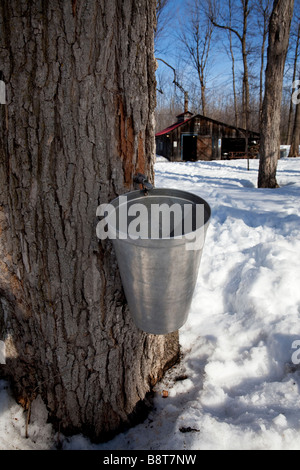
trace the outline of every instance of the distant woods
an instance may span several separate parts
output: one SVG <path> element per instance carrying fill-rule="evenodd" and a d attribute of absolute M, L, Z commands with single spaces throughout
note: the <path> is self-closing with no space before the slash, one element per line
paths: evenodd
<path fill-rule="evenodd" d="M 157 90 L 156 129 L 160 130 L 173 122 L 175 115 L 181 113 L 184 107 L 184 90 L 189 99 L 189 110 L 239 127 L 259 131 L 261 126 L 262 108 L 265 92 L 265 86 L 270 16 L 275 4 L 282 0 L 195 0 L 189 0 L 179 3 L 173 0 L 158 0 L 157 5 L 157 31 L 155 37 L 156 57 L 165 60 L 176 72 L 176 80 L 180 87 L 173 83 L 174 73 L 161 60 L 157 62 Z M 299 56 L 300 24 L 300 1 L 296 0 L 294 6 L 294 12 L 290 30 L 289 41 L 284 71 L 280 117 L 280 144 L 292 144 L 292 136 L 297 128 L 297 106 L 292 101 L 293 83 L 300 78 Z"/>

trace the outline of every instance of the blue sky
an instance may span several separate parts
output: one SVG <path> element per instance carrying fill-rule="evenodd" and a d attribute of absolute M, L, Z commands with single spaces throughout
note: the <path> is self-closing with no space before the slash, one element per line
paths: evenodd
<path fill-rule="evenodd" d="M 179 78 L 183 87 L 189 89 L 198 85 L 198 79 L 194 71 L 190 65 L 187 54 L 183 49 L 180 41 L 178 37 L 180 26 L 184 28 L 187 23 L 188 13 L 187 8 L 188 4 L 188 0 L 169 0 L 167 11 L 167 16 L 170 17 L 170 21 L 166 28 L 165 33 L 161 39 L 157 44 L 157 49 L 156 56 L 163 59 L 176 69 Z M 232 93 L 232 76 L 231 61 L 228 55 L 228 39 L 225 30 L 216 29 L 213 37 L 210 60 L 207 75 L 207 92 L 216 95 Z M 258 33 L 258 23 L 257 16 L 253 12 L 249 17 L 249 24 L 248 43 L 251 47 L 256 45 L 258 48 L 256 55 L 249 55 L 249 69 L 254 78 L 253 82 L 258 83 L 255 79 L 259 72 L 260 64 L 259 50 L 261 42 L 261 37 Z M 167 67 L 162 62 L 158 61 L 158 67 L 157 74 L 158 84 L 162 84 L 166 94 L 169 85 L 174 91 L 172 70 Z M 243 71 L 243 67 L 239 41 L 234 37 L 235 45 L 235 57 L 236 77 L 240 84 Z M 235 4 L 235 13 L 237 12 L 242 0 L 232 0 Z M 223 8 L 225 4 L 223 0 L 219 0 Z M 291 46 L 291 57 L 295 48 Z M 295 6 L 299 4 L 299 0 L 296 0 Z M 252 93 L 258 93 L 254 89 Z"/>
<path fill-rule="evenodd" d="M 178 38 L 180 27 L 184 28 L 187 17 L 187 8 L 188 2 L 183 0 L 169 0 L 167 11 L 171 18 L 164 34 L 157 44 L 156 57 L 162 58 L 178 71 L 179 78 L 184 87 L 189 88 L 194 84 L 198 87 L 198 79 L 193 69 L 190 65 L 187 54 L 184 50 L 182 44 Z M 216 31 L 212 44 L 207 76 L 207 89 L 216 91 L 220 93 L 225 90 L 232 87 L 232 81 L 231 62 L 226 51 L 227 43 L 227 39 L 226 35 Z M 163 83 L 165 88 L 167 88 L 167 77 L 169 77 L 170 86 L 173 87 L 172 83 L 174 76 L 172 70 L 158 60 L 158 70 L 157 75 L 159 83 L 161 75 L 163 75 Z M 238 48 L 236 51 L 236 70 L 237 76 L 242 73 L 242 65 L 241 56 Z"/>

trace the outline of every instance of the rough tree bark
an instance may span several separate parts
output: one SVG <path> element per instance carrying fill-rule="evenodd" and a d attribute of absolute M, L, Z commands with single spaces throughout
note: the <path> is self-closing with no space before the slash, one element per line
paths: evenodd
<path fill-rule="evenodd" d="M 155 83 L 155 63 L 153 51 L 153 29 L 155 25 L 155 0 L 137 2 L 133 0 L 68 0 L 2 0 L 0 4 L 0 61 L 7 89 L 7 104 L 0 107 L 0 312 L 2 329 L 0 336 L 6 343 L 6 358 L 5 375 L 10 378 L 18 401 L 27 408 L 39 393 L 46 405 L 51 419 L 66 433 L 80 431 L 97 440 L 107 439 L 124 425 L 141 418 L 151 387 L 162 377 L 164 370 L 178 358 L 178 333 L 165 336 L 148 335 L 136 329 L 132 322 L 124 297 L 113 250 L 110 242 L 99 242 L 96 236 L 96 206 L 132 188 L 132 176 L 139 171 L 145 173 L 153 180 Z"/>
<path fill-rule="evenodd" d="M 260 154 L 260 161 L 258 179 L 258 187 L 263 188 L 274 188 L 278 187 L 276 176 L 277 165 L 280 149 L 280 125 L 283 78 L 284 69 L 289 41 L 290 26 L 293 14 L 294 0 L 274 0 L 273 8 L 270 19 L 269 28 L 269 43 L 267 57 L 267 64 L 265 80 L 265 93 L 263 105 L 261 125 Z"/>
<path fill-rule="evenodd" d="M 262 22 L 261 27 L 262 40 L 261 44 L 260 53 L 260 70 L 259 101 L 259 124 L 261 121 L 262 114 L 263 96 L 264 92 L 263 87 L 264 69 L 266 40 L 267 41 L 270 16 L 272 4 L 271 6 L 271 0 L 258 0 L 256 8 L 257 8 L 257 12 L 261 17 Z"/>

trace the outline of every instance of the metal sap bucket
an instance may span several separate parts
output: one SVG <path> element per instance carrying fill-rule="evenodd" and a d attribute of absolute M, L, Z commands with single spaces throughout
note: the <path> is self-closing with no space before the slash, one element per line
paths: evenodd
<path fill-rule="evenodd" d="M 177 330 L 183 326 L 187 319 L 197 279 L 204 241 L 211 214 L 210 207 L 206 201 L 195 195 L 181 190 L 152 188 L 147 195 L 139 190 L 130 192 L 113 200 L 110 204 L 115 208 L 115 216 L 113 221 L 108 219 L 108 232 L 115 249 L 121 277 L 128 305 L 136 326 L 143 331 L 160 336 Z M 180 209 L 182 214 L 179 223 Z"/>

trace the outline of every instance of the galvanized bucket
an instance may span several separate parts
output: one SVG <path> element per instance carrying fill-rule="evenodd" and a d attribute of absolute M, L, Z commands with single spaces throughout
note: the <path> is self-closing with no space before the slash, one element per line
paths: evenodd
<path fill-rule="evenodd" d="M 205 237 L 211 214 L 210 206 L 205 200 L 191 193 L 174 189 L 164 189 L 154 188 L 149 191 L 147 195 L 142 191 L 133 191 L 115 199 L 110 203 L 115 209 L 115 214 L 111 221 L 108 217 L 108 232 L 115 249 L 121 277 L 129 308 L 136 325 L 141 330 L 151 334 L 162 335 L 178 330 L 183 326 L 187 319 L 197 279 Z"/>

